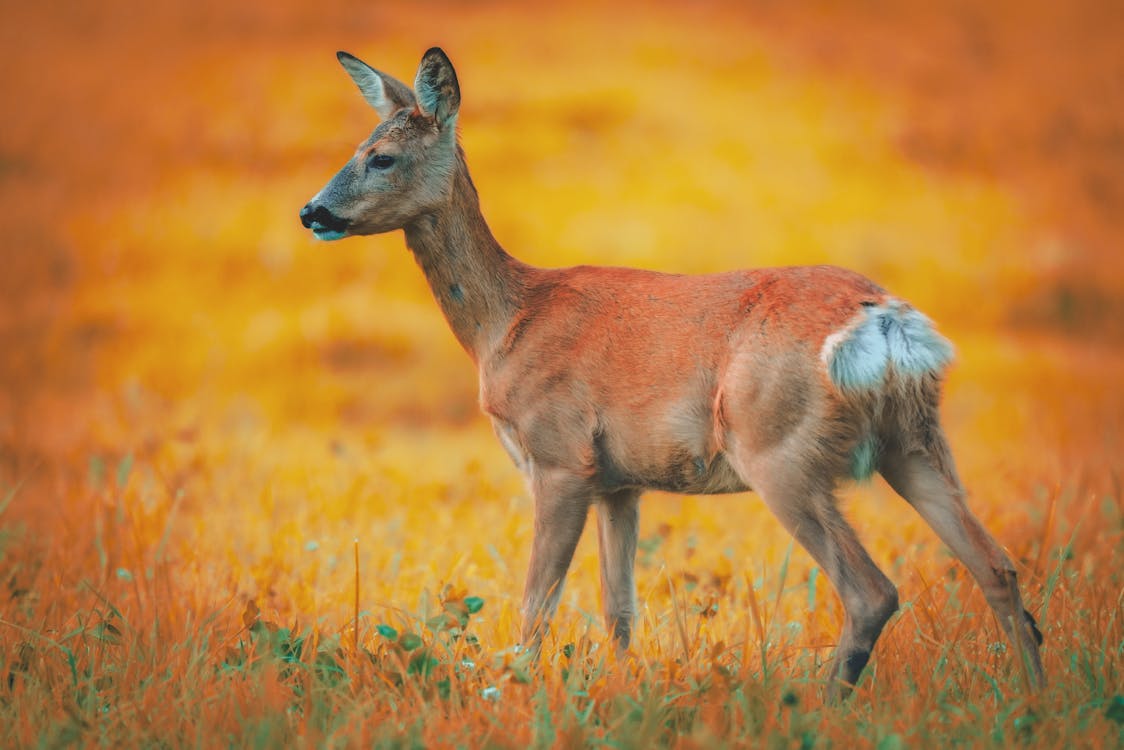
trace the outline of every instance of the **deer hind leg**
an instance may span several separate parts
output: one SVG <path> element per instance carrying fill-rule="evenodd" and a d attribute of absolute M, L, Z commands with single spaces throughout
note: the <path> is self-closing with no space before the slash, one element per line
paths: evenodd
<path fill-rule="evenodd" d="M 1033 618 L 1025 608 L 1020 596 L 1013 563 L 966 505 L 963 489 L 956 474 L 946 441 L 937 428 L 936 434 L 930 432 L 922 448 L 908 452 L 897 446 L 889 446 L 882 455 L 879 470 L 893 489 L 911 504 L 942 540 L 965 565 L 978 583 L 1008 636 L 1026 662 L 1032 689 L 1039 689 L 1045 682 L 1039 651 L 1042 636 Z"/>
<path fill-rule="evenodd" d="M 584 478 L 561 470 L 541 470 L 536 468 L 532 484 L 535 511 L 532 549 L 522 605 L 522 642 L 525 648 L 537 651 L 541 646 L 542 638 L 557 608 L 565 578 L 584 527 L 593 493 Z"/>
<path fill-rule="evenodd" d="M 638 540 L 639 518 L 639 491 L 625 490 L 598 498 L 597 513 L 603 611 L 607 628 L 621 651 L 627 650 L 630 642 L 633 620 L 636 613 L 636 587 L 634 575 L 634 567 Z"/>
<path fill-rule="evenodd" d="M 758 462 L 752 474 L 755 489 L 786 528 L 821 567 L 841 598 L 845 614 L 844 624 L 835 654 L 828 694 L 829 701 L 837 701 L 846 697 L 857 682 L 886 623 L 899 606 L 896 588 L 871 559 L 852 528 L 839 512 L 826 472 L 798 472 L 790 461 L 782 458 L 768 463 Z"/>

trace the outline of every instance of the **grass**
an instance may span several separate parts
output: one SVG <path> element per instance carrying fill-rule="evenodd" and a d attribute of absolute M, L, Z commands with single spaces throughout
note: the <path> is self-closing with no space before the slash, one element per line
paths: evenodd
<path fill-rule="evenodd" d="M 1096 71 L 1116 69 L 1113 25 L 1080 6 L 1058 23 L 1044 8 L 992 4 L 968 18 L 951 6 L 934 18 L 917 3 L 883 15 L 739 6 L 529 10 L 511 5 L 323 8 L 205 3 L 58 13 L 47 4 L 9 9 L 0 95 L 20 105 L 0 126 L 0 301 L 0 723 L 9 746 L 834 747 L 1113 747 L 1124 741 L 1124 492 L 1121 487 L 1124 365 L 1112 301 L 1124 287 L 1112 183 L 1099 179 L 1121 108 Z M 476 381 L 398 235 L 315 246 L 294 217 L 374 122 L 331 56 L 341 46 L 406 79 L 429 45 L 444 44 L 458 68 L 464 96 L 462 135 L 487 217 L 510 251 L 542 265 L 595 262 L 697 272 L 759 264 L 833 262 L 859 269 L 920 305 L 958 345 L 944 413 L 973 507 L 1016 560 L 1025 597 L 1045 633 L 1046 690 L 1028 696 L 1019 663 L 973 582 L 917 517 L 879 480 L 844 490 L 846 509 L 877 562 L 899 586 L 902 602 L 851 701 L 826 707 L 821 697 L 842 610 L 826 579 L 754 497 L 644 497 L 638 567 L 641 606 L 633 652 L 618 660 L 599 622 L 595 541 L 583 538 L 541 664 L 515 649 L 532 514 L 527 490 L 476 408 Z M 1065 158 L 1040 146 L 1038 129 L 1058 118 L 1072 124 Z M 992 47 L 981 63 L 961 46 L 976 27 Z M 1065 83 L 1044 92 L 1024 82 L 1032 73 Z M 1051 307 L 1053 289 L 1077 295 L 1075 304 Z M 455 15 L 434 38 L 433 13 Z"/>
<path fill-rule="evenodd" d="M 63 518 L 55 534 L 69 543 L 44 545 L 5 522 L 4 558 L 11 600 L 1 623 L 7 688 L 0 703 L 13 744 L 313 746 L 540 746 L 594 744 L 631 747 L 719 745 L 748 742 L 809 746 L 847 745 L 1097 746 L 1119 737 L 1121 665 L 1124 654 L 1119 507 L 1109 498 L 1081 502 L 1074 491 L 1054 496 L 1053 537 L 1064 541 L 1040 556 L 1034 544 L 1022 555 L 1024 588 L 1047 637 L 1045 660 L 1051 684 L 1037 697 L 1026 694 L 1018 665 L 974 585 L 930 541 L 916 546 L 890 566 L 905 592 L 902 610 L 891 622 L 855 698 L 840 708 L 821 704 L 825 666 L 840 618 L 838 603 L 805 558 L 783 537 L 761 549 L 734 530 L 692 539 L 673 517 L 647 533 L 640 558 L 643 610 L 635 654 L 618 662 L 589 610 L 595 606 L 592 548 L 582 551 L 557 626 L 538 667 L 514 648 L 518 571 L 477 571 L 506 564 L 480 548 L 510 544 L 502 531 L 487 539 L 472 538 L 527 501 L 477 500 L 500 506 L 477 523 L 446 535 L 441 521 L 429 525 L 428 553 L 411 550 L 412 540 L 373 533 L 360 543 L 358 651 L 349 600 L 354 595 L 355 567 L 347 544 L 322 530 L 386 522 L 383 508 L 364 508 L 348 518 L 313 518 L 324 511 L 278 498 L 314 494 L 311 478 L 258 494 L 238 514 L 260 525 L 239 534 L 217 513 L 202 512 L 194 554 L 155 543 L 187 508 L 149 478 L 173 467 L 154 457 L 92 470 L 86 482 L 101 516 L 93 521 Z M 749 561 L 708 556 L 701 547 L 728 543 L 748 552 Z M 271 548 L 230 552 L 242 535 L 260 540 Z M 671 498 L 652 498 L 660 518 L 678 511 Z M 487 479 L 458 492 L 490 492 Z M 429 500 L 429 514 L 444 513 L 441 501 Z M 427 529 L 415 519 L 398 528 Z M 216 604 L 214 591 L 232 592 Z"/>

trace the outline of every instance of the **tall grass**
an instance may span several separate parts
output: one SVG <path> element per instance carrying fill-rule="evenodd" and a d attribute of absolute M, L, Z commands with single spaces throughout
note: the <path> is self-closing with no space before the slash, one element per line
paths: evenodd
<path fill-rule="evenodd" d="M 321 542 L 314 550 L 303 531 L 376 522 L 377 507 L 325 521 L 301 504 L 274 505 L 268 521 L 250 503 L 243 531 L 224 524 L 221 515 L 163 555 L 157 540 L 184 502 L 146 479 L 171 468 L 157 450 L 152 458 L 118 463 L 112 479 L 91 477 L 81 505 L 100 508 L 93 524 L 72 512 L 56 513 L 55 543 L 44 544 L 10 518 L 27 489 L 7 491 L 3 551 L 9 602 L 0 621 L 0 707 L 10 744 L 314 746 L 545 746 L 588 744 L 634 747 L 751 744 L 818 746 L 1105 746 L 1120 740 L 1124 628 L 1121 622 L 1120 510 L 1113 497 L 1083 500 L 1063 488 L 1054 513 L 1055 540 L 1042 555 L 1034 542 L 1022 558 L 1024 587 L 1046 635 L 1045 663 L 1051 681 L 1044 693 L 1028 696 L 1016 661 L 980 594 L 932 540 L 901 551 L 902 611 L 892 620 L 852 701 L 836 708 L 822 704 L 825 665 L 841 618 L 838 604 L 808 560 L 785 539 L 775 541 L 777 563 L 734 530 L 697 543 L 737 543 L 749 558 L 743 563 L 699 562 L 694 540 L 679 540 L 672 498 L 653 498 L 658 521 L 641 554 L 642 615 L 635 649 L 619 660 L 596 619 L 592 548 L 582 551 L 561 612 L 540 664 L 515 649 L 517 592 L 509 582 L 477 574 L 491 555 L 471 537 L 484 535 L 508 507 L 407 553 L 408 542 L 375 536 L 361 544 L 362 597 L 357 648 L 347 601 L 355 594 L 347 543 Z M 270 549 L 223 559 L 219 552 L 243 535 L 268 537 Z M 418 581 L 421 598 L 412 603 L 385 574 L 397 564 L 396 576 Z M 422 500 L 440 513 L 443 500 Z M 500 533 L 489 544 L 511 545 Z"/>

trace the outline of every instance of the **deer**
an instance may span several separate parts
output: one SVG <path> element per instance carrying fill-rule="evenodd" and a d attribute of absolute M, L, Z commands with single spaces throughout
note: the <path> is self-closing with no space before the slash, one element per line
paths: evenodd
<path fill-rule="evenodd" d="M 542 269 L 509 256 L 488 228 L 457 132 L 461 86 L 448 56 L 434 46 L 421 59 L 412 88 L 343 51 L 336 57 L 381 121 L 334 177 L 300 210 L 300 221 L 317 239 L 329 241 L 401 230 L 454 336 L 479 371 L 479 405 L 528 486 L 533 502 L 533 536 L 522 604 L 521 646 L 538 656 L 591 507 L 596 512 L 602 609 L 607 633 L 619 651 L 627 654 L 638 609 L 635 570 L 641 492 L 649 489 L 684 494 L 755 493 L 825 573 L 841 601 L 844 618 L 826 684 L 827 699 L 838 702 L 852 692 L 884 627 L 900 606 L 896 587 L 874 562 L 838 506 L 837 485 L 878 474 L 913 508 L 972 574 L 1019 657 L 1030 690 L 1044 686 L 1038 626 L 1020 597 L 1014 563 L 969 508 L 939 416 L 942 387 L 954 350 L 926 315 L 856 272 L 826 265 L 744 269 L 705 275 L 682 275 L 630 268 L 590 266 Z"/>

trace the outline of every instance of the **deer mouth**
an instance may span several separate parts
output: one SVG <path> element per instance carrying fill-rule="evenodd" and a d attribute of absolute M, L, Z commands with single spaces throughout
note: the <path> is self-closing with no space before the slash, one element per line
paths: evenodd
<path fill-rule="evenodd" d="M 327 228 L 314 222 L 310 228 L 315 238 L 322 241 L 330 241 L 342 239 L 348 235 L 346 231 Z"/>

